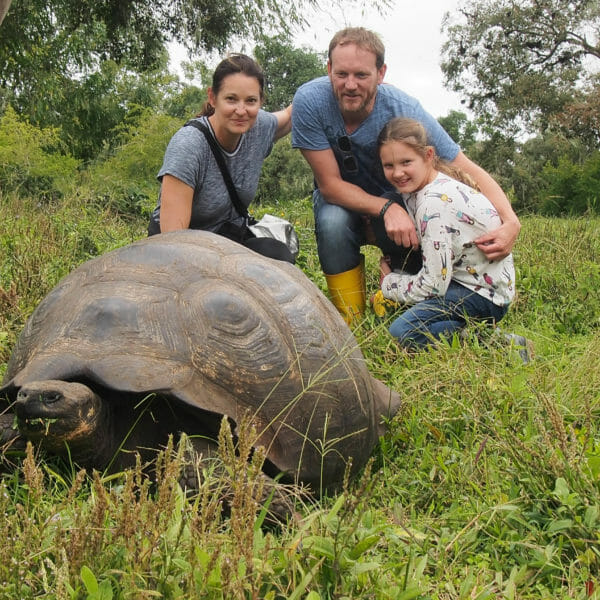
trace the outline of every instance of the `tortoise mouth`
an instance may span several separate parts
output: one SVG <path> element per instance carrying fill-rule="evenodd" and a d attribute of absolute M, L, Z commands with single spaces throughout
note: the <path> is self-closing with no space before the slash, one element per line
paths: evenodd
<path fill-rule="evenodd" d="M 18 424 L 19 430 L 26 435 L 46 436 L 49 434 L 51 426 L 59 420 L 58 418 L 44 417 L 30 417 L 28 418 L 18 418 Z"/>
<path fill-rule="evenodd" d="M 55 436 L 61 437 L 70 429 L 74 427 L 72 420 L 74 416 L 67 413 L 54 404 L 49 406 L 40 403 L 34 404 L 30 403 L 26 404 L 17 403 L 15 409 L 17 426 L 22 435 L 34 441 Z"/>

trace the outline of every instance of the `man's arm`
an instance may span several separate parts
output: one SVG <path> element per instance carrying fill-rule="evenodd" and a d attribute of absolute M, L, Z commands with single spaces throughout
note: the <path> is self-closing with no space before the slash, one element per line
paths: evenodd
<path fill-rule="evenodd" d="M 357 213 L 374 217 L 378 217 L 387 200 L 384 198 L 368 194 L 357 185 L 347 182 L 342 179 L 336 159 L 331 149 L 319 150 L 309 150 L 301 149 L 302 153 L 312 170 L 320 192 L 329 203 L 338 205 Z M 386 211 L 384 217 L 384 222 L 387 234 L 396 244 L 408 247 L 418 247 L 418 240 L 414 223 L 403 208 L 396 203 L 392 203 Z"/>
<path fill-rule="evenodd" d="M 502 259 L 511 252 L 520 231 L 521 225 L 519 220 L 512 208 L 510 202 L 498 184 L 488 172 L 459 152 L 456 158 L 449 164 L 460 169 L 471 176 L 479 186 L 481 191 L 491 202 L 502 220 L 502 226 L 476 239 L 475 242 L 490 260 Z"/>

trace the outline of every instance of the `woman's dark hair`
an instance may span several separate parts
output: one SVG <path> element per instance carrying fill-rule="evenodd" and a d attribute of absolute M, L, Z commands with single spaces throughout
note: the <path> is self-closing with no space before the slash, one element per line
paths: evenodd
<path fill-rule="evenodd" d="M 211 87 L 214 95 L 218 95 L 224 80 L 227 76 L 238 73 L 254 78 L 258 81 L 260 90 L 260 98 L 263 99 L 264 85 L 264 75 L 262 69 L 254 59 L 244 54 L 238 53 L 234 53 L 221 61 L 217 66 L 213 74 Z M 211 116 L 214 112 L 214 108 L 207 100 L 198 116 Z"/>

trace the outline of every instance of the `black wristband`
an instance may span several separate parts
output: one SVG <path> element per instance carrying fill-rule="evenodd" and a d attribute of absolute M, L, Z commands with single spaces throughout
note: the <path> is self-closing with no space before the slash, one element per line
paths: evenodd
<path fill-rule="evenodd" d="M 393 202 L 392 198 L 391 200 L 390 198 L 384 205 L 380 211 L 379 216 L 379 218 L 383 218 L 386 212 Z"/>

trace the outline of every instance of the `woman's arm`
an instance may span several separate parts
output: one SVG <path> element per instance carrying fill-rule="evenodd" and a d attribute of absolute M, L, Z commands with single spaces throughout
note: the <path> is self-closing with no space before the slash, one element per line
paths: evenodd
<path fill-rule="evenodd" d="M 164 175 L 162 179 L 161 194 L 160 221 L 161 233 L 189 228 L 191 220 L 193 196 L 194 192 L 193 188 L 175 177 L 170 175 Z"/>
<path fill-rule="evenodd" d="M 288 107 L 280 111 L 273 113 L 277 119 L 277 127 L 275 135 L 275 140 L 279 139 L 290 133 L 291 129 L 291 123 L 292 105 L 289 105 Z"/>

